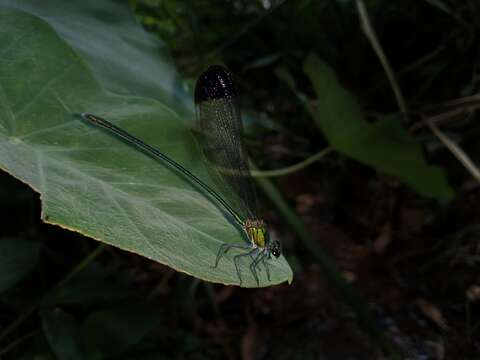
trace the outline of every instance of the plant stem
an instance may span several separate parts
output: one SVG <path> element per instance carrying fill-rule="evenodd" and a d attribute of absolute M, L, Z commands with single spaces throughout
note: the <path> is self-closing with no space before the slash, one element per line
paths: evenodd
<path fill-rule="evenodd" d="M 279 169 L 273 170 L 252 170 L 250 174 L 254 177 L 277 177 L 291 174 L 304 168 L 317 161 L 325 156 L 330 153 L 334 149 L 330 146 L 311 156 L 304 160 L 294 165 Z"/>
<path fill-rule="evenodd" d="M 278 210 L 286 222 L 291 226 L 310 253 L 314 256 L 323 269 L 331 285 L 337 290 L 341 297 L 352 309 L 356 313 L 358 320 L 384 351 L 394 359 L 400 359 L 399 355 L 393 350 L 389 342 L 378 327 L 371 316 L 367 305 L 357 292 L 345 279 L 337 269 L 334 262 L 319 246 L 301 221 L 288 204 L 274 184 L 269 179 L 265 178 L 257 177 L 256 181 Z M 251 168 L 256 169 L 253 163 Z"/>
<path fill-rule="evenodd" d="M 470 302 L 467 296 L 467 298 L 465 301 L 465 319 L 466 329 L 465 331 L 467 336 L 467 340 L 470 345 L 472 342 L 472 337 L 471 318 L 471 311 Z"/>
<path fill-rule="evenodd" d="M 20 344 L 26 340 L 37 334 L 40 331 L 36 330 L 22 336 L 19 338 L 11 342 L 11 343 L 1 350 L 0 351 L 0 358 L 6 354 Z"/>
<path fill-rule="evenodd" d="M 418 131 L 421 128 L 425 126 L 429 126 L 429 123 L 438 124 L 459 116 L 463 115 L 467 115 L 471 114 L 480 109 L 480 104 L 471 104 L 469 105 L 459 106 L 459 107 L 425 119 L 411 126 L 409 130 L 412 132 Z"/>
<path fill-rule="evenodd" d="M 61 287 L 71 280 L 73 278 L 101 254 L 102 251 L 106 248 L 107 244 L 101 243 L 96 249 L 91 252 L 75 267 L 55 286 L 54 290 L 55 290 Z"/>
<path fill-rule="evenodd" d="M 383 67 L 393 91 L 398 105 L 402 113 L 406 116 L 408 115 L 406 103 L 395 76 L 391 67 L 387 59 L 379 42 L 375 32 L 371 24 L 366 7 L 363 0 L 356 0 L 357 7 L 359 14 L 362 29 L 373 48 Z"/>
<path fill-rule="evenodd" d="M 435 135 L 450 151 L 457 159 L 476 180 L 480 183 L 480 170 L 469 157 L 456 143 L 451 140 L 430 120 L 426 119 L 427 124 L 431 130 Z"/>

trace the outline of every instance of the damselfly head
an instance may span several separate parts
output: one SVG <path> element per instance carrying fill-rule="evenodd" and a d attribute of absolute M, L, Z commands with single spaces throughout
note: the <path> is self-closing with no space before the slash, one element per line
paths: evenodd
<path fill-rule="evenodd" d="M 281 252 L 281 245 L 279 241 L 275 240 L 274 242 L 273 240 L 269 246 L 270 253 L 275 257 L 277 258 L 280 256 Z"/>

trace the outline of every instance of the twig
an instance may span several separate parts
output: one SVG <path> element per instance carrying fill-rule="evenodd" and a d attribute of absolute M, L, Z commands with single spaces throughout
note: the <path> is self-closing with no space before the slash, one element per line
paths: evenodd
<path fill-rule="evenodd" d="M 416 132 L 421 128 L 427 125 L 427 121 L 437 124 L 450 119 L 454 117 L 471 113 L 475 111 L 480 108 L 480 103 L 475 105 L 466 106 L 458 108 L 433 116 L 414 124 L 410 128 L 410 132 Z"/>
<path fill-rule="evenodd" d="M 456 143 L 451 140 L 444 134 L 438 128 L 430 119 L 425 119 L 427 124 L 432 131 L 439 139 L 451 152 L 477 181 L 480 182 L 480 171 L 478 168 L 468 156 Z"/>
<path fill-rule="evenodd" d="M 362 28 L 380 60 L 389 80 L 396 97 L 399 107 L 404 114 L 407 115 L 407 110 L 404 99 L 397 82 L 386 57 L 380 45 L 370 22 L 363 0 L 356 0 L 356 2 L 359 13 Z M 431 130 L 439 139 L 452 153 L 475 179 L 480 182 L 480 171 L 464 151 L 439 130 L 435 123 L 462 113 L 466 110 L 462 108 L 453 110 L 447 113 L 441 114 L 433 118 L 426 119 L 425 122 Z M 473 101 L 477 100 L 476 95 L 468 100 Z M 476 106 L 472 106 L 471 108 L 476 108 Z"/>
<path fill-rule="evenodd" d="M 478 94 L 475 94 L 459 98 L 442 102 L 437 104 L 427 106 L 421 109 L 423 110 L 427 110 L 436 108 L 441 107 L 452 107 L 461 105 L 466 104 L 475 103 L 480 101 L 480 94 L 476 93 Z"/>
<path fill-rule="evenodd" d="M 37 330 L 36 330 L 22 336 L 19 338 L 13 341 L 8 345 L 4 348 L 0 350 L 0 358 L 22 343 L 35 335 L 40 332 Z"/>
<path fill-rule="evenodd" d="M 325 156 L 331 152 L 333 148 L 329 146 L 316 154 L 307 158 L 299 163 L 295 164 L 291 166 L 279 169 L 273 170 L 267 170 L 263 171 L 259 170 L 251 170 L 251 175 L 254 177 L 275 177 L 287 175 L 293 173 L 302 169 L 317 161 Z"/>
<path fill-rule="evenodd" d="M 372 26 L 363 0 L 356 0 L 357 7 L 359 14 L 362 29 L 373 48 L 383 67 L 393 91 L 398 105 L 401 111 L 406 118 L 408 114 L 406 103 L 392 69 L 385 55 Z"/>
<path fill-rule="evenodd" d="M 433 51 L 421 57 L 408 65 L 404 68 L 399 71 L 398 71 L 397 75 L 401 77 L 403 75 L 414 70 L 415 69 L 423 65 L 431 60 L 438 55 L 438 54 L 447 49 L 446 45 L 441 45 Z"/>

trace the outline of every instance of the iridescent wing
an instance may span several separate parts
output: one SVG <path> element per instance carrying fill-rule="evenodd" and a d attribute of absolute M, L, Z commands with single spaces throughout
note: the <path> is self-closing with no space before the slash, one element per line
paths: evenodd
<path fill-rule="evenodd" d="M 236 90 L 230 73 L 223 66 L 213 65 L 200 75 L 195 87 L 195 99 L 198 127 L 200 131 L 200 141 L 206 158 L 211 166 L 219 175 L 214 177 L 220 190 L 230 204 L 244 220 L 249 219 L 259 219 L 257 198 L 248 163 L 248 158 L 244 144 L 242 140 L 243 128 L 240 111 L 238 106 Z"/>

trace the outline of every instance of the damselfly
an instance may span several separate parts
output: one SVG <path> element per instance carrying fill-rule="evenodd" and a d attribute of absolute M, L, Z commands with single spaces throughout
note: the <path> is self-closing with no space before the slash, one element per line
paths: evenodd
<path fill-rule="evenodd" d="M 215 170 L 217 176 L 213 176 L 220 191 L 224 197 L 207 185 L 190 171 L 155 148 L 147 144 L 108 121 L 92 114 L 81 114 L 84 119 L 111 132 L 151 156 L 183 174 L 207 193 L 231 216 L 234 222 L 246 236 L 247 244 L 233 244 L 225 243 L 221 245 L 218 251 L 213 268 L 217 267 L 221 257 L 233 248 L 243 250 L 243 252 L 232 257 L 241 286 L 242 280 L 239 264 L 240 259 L 244 257 L 251 257 L 250 269 L 258 286 L 259 282 L 257 271 L 258 264 L 262 263 L 266 271 L 269 282 L 270 274 L 267 261 L 272 255 L 279 258 L 281 251 L 280 243 L 271 239 L 265 223 L 259 215 L 257 198 L 249 167 L 247 153 L 242 139 L 243 127 L 237 100 L 237 94 L 231 75 L 223 66 L 213 65 L 200 75 L 195 88 L 195 100 L 198 129 L 200 133 L 199 138 L 206 158 L 211 167 Z"/>

